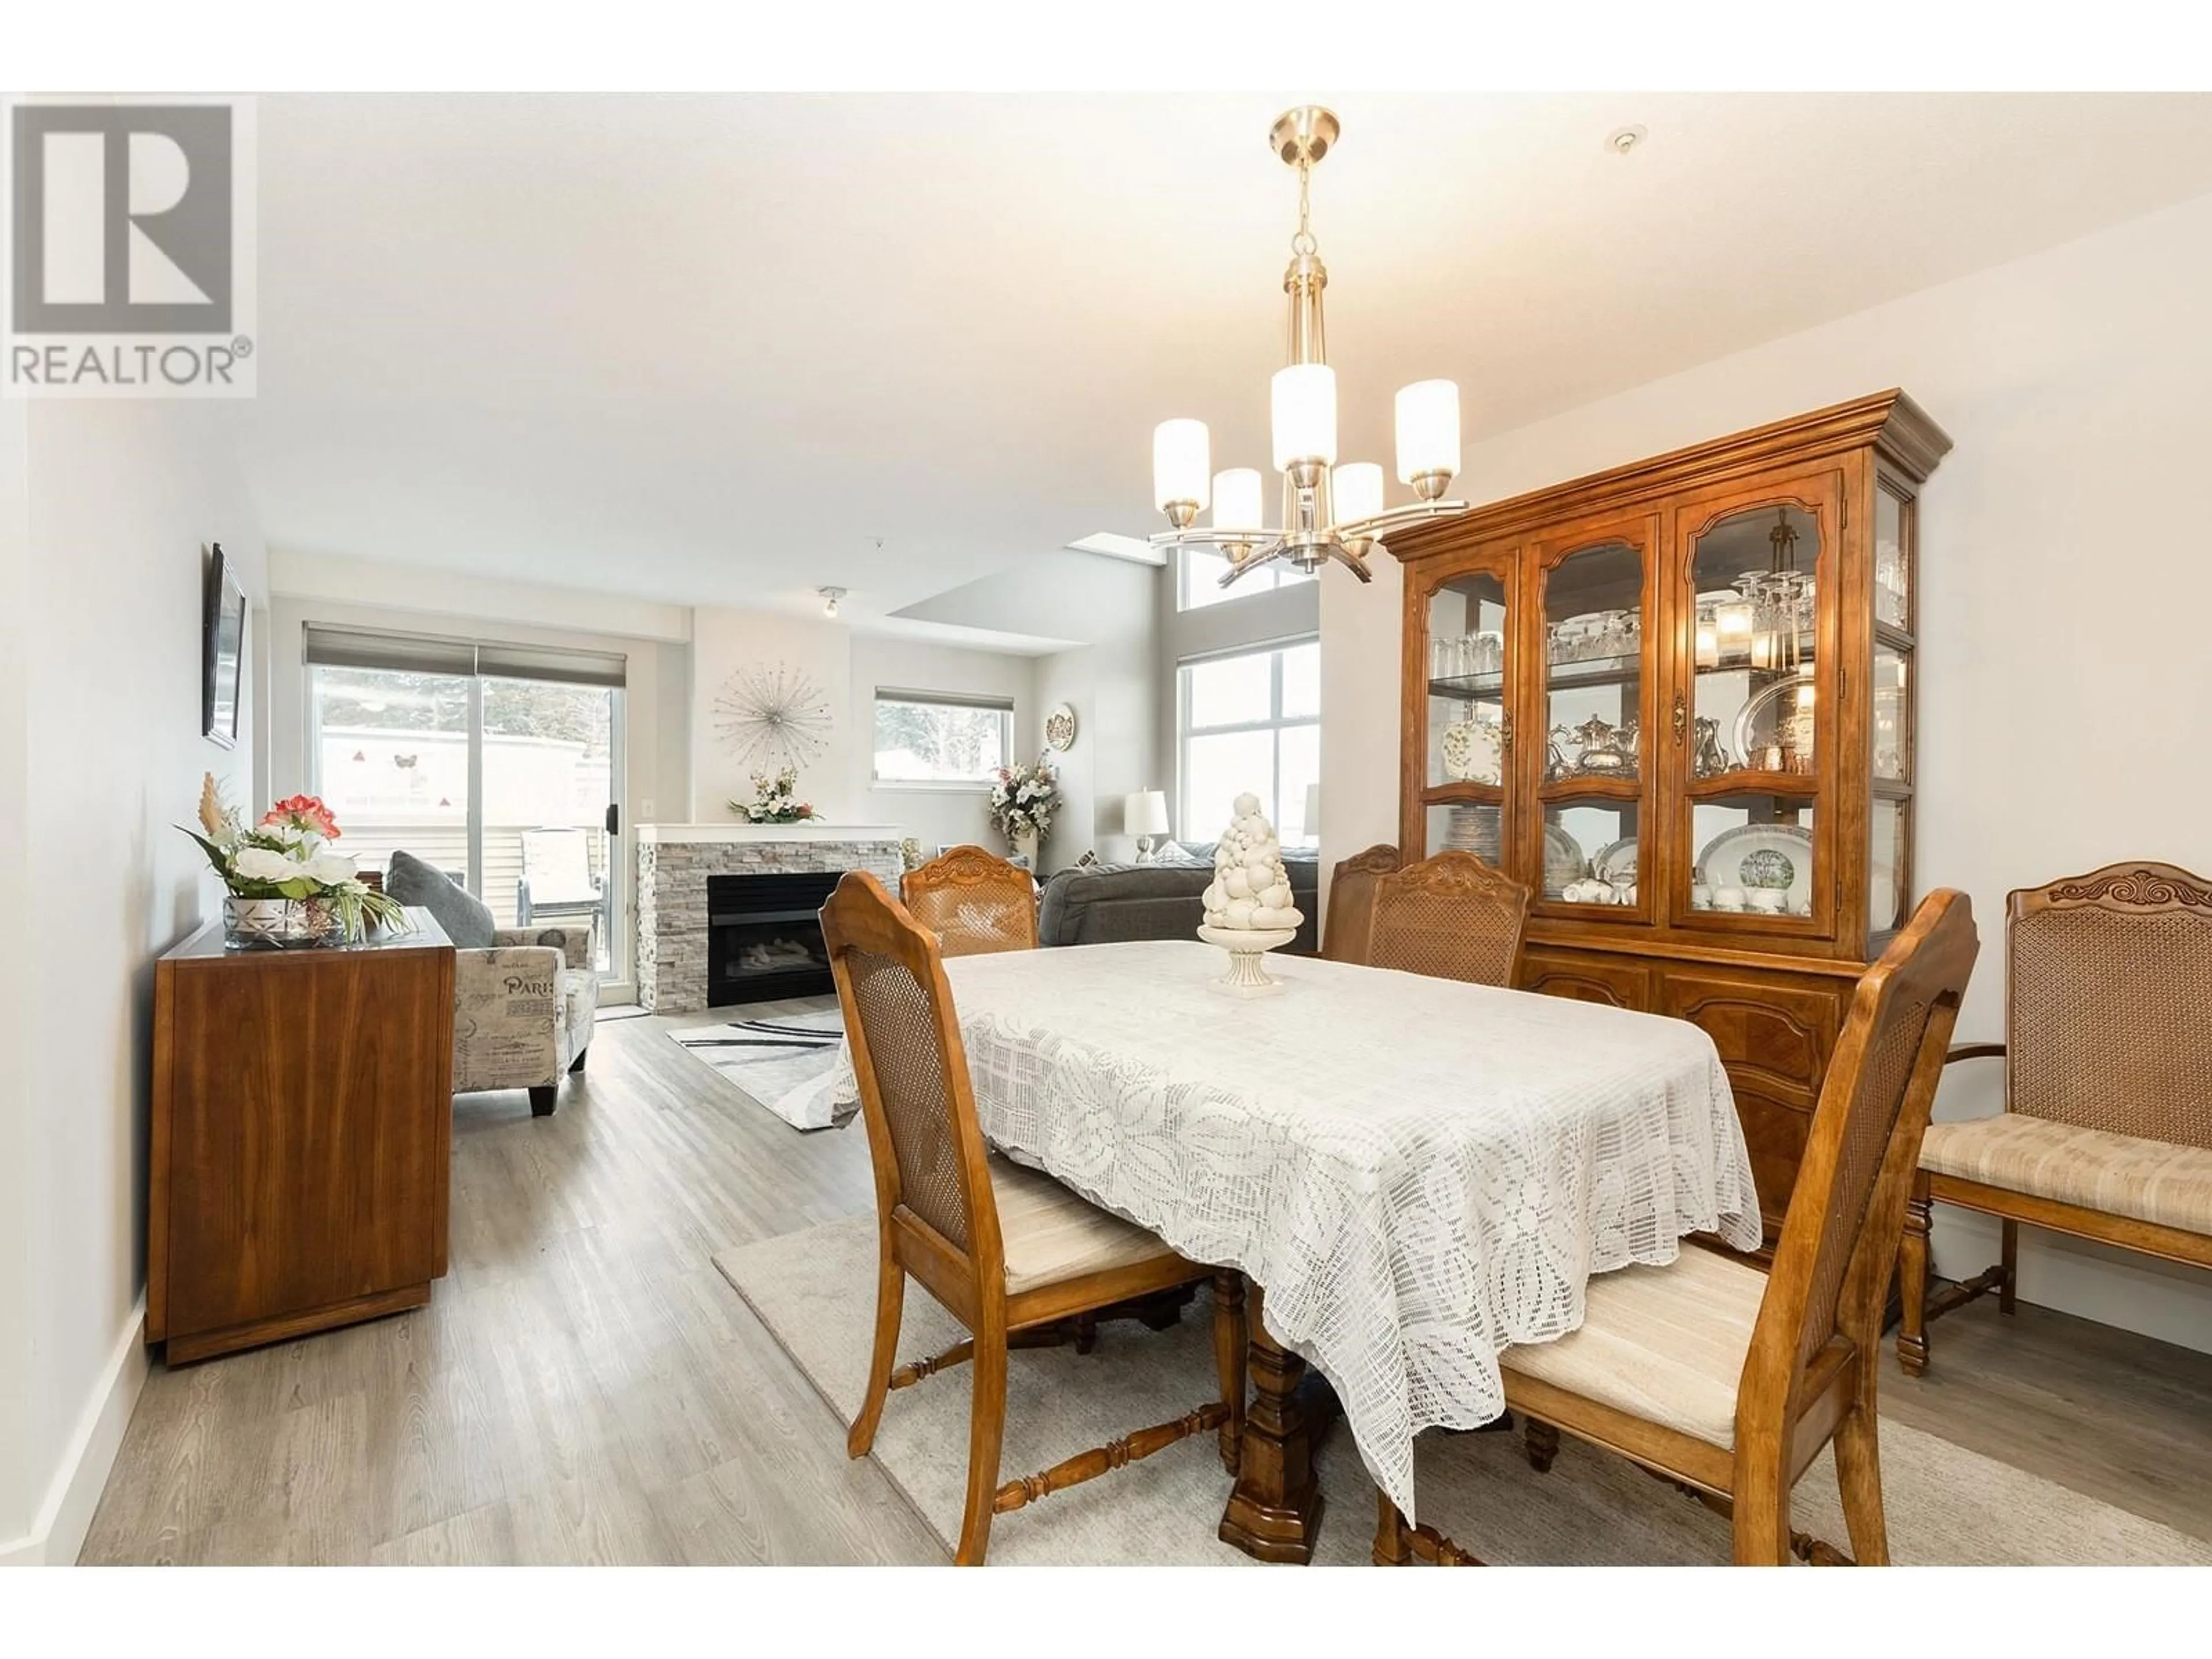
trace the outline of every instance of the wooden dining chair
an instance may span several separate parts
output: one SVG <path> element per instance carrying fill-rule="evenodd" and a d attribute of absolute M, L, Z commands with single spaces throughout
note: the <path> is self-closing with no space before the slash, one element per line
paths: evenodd
<path fill-rule="evenodd" d="M 1216 1428 L 1224 1463 L 1235 1469 L 1243 1420 L 1245 1325 L 1242 1277 L 1184 1260 L 1154 1235 L 1089 1203 L 1048 1177 L 988 1152 L 976 1115 L 969 1073 L 939 941 L 864 871 L 846 873 L 820 914 L 859 1088 L 874 1173 L 879 1224 L 878 1303 L 866 1395 L 848 1438 L 853 1457 L 870 1451 L 888 1393 L 970 1359 L 975 1365 L 965 1506 L 956 1562 L 981 1564 L 994 1517 Z M 1222 1398 L 1023 1479 L 998 1484 L 1011 1336 L 1211 1278 L 1215 1285 L 1214 1346 Z M 907 1275 L 912 1274 L 971 1334 L 943 1352 L 894 1370 Z"/>
<path fill-rule="evenodd" d="M 945 957 L 1038 948 L 1036 889 L 1032 874 L 975 845 L 960 845 L 902 875 L 900 898 L 912 916 L 936 934 Z"/>
<path fill-rule="evenodd" d="M 1507 1404 L 1528 1416 L 1530 1462 L 1547 1468 L 1560 1430 L 1626 1456 L 1731 1513 L 1734 1560 L 1747 1565 L 1783 1563 L 1795 1549 L 1809 1559 L 1843 1559 L 1790 1528 L 1790 1493 L 1800 1475 L 1832 1439 L 1846 1527 L 1857 1562 L 1883 1565 L 1888 1559 L 1878 1456 L 1876 1389 L 1880 1335 L 1908 1195 L 1939 1074 L 1978 946 L 1969 901 L 1963 893 L 1937 890 L 1858 983 L 1813 1117 L 1796 1188 L 1768 1275 L 1735 1256 L 1692 1244 L 1668 1267 L 1633 1266 L 1589 1279 L 1582 1327 L 1554 1341 L 1510 1347 L 1499 1353 Z M 1431 1526 L 1413 1526 L 1382 1495 L 1374 1560 L 1396 1565 L 1415 1556 L 1458 1564 L 1474 1559 Z"/>
<path fill-rule="evenodd" d="M 1376 876 L 1369 965 L 1492 986 L 1510 987 L 1516 969 L 1530 890 L 1469 852 L 1449 850 L 1412 866 Z"/>
<path fill-rule="evenodd" d="M 1336 864 L 1331 878 L 1321 954 L 1328 960 L 1365 965 L 1370 963 L 1373 933 L 1373 915 L 1377 878 L 1401 868 L 1401 856 L 1396 846 L 1379 843 Z"/>

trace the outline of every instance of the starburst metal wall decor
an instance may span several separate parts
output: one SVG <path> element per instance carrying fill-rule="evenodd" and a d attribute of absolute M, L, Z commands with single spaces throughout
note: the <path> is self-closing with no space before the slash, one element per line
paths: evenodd
<path fill-rule="evenodd" d="M 834 722 L 823 690 L 809 674 L 781 663 L 743 667 L 731 675 L 716 695 L 714 708 L 718 734 L 741 763 L 803 768 L 818 758 L 826 748 Z"/>

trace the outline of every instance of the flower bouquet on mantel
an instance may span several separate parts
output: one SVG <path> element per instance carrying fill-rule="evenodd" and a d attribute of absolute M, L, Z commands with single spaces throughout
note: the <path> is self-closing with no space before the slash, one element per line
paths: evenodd
<path fill-rule="evenodd" d="M 277 802 L 256 826 L 247 827 L 210 775 L 204 777 L 198 813 L 200 830 L 185 830 L 201 848 L 226 885 L 225 934 L 234 945 L 286 946 L 358 940 L 374 926 L 409 927 L 402 905 L 359 880 L 354 859 L 328 850 L 341 833 L 331 812 L 319 798 L 301 794 Z"/>
<path fill-rule="evenodd" d="M 757 772 L 750 776 L 757 794 L 750 804 L 732 799 L 726 803 L 733 814 L 754 824 L 783 824 L 812 820 L 819 817 L 814 806 L 796 798 L 797 771 L 787 766 L 772 775 Z"/>

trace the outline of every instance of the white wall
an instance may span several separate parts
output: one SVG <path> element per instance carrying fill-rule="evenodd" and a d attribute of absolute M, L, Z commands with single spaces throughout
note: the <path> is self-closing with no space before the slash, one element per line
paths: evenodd
<path fill-rule="evenodd" d="M 1919 688 L 1919 884 L 1962 887 L 1973 899 L 1984 945 L 1959 1035 L 1995 1037 L 2002 1027 L 2002 924 L 2006 891 L 2126 857 L 2150 857 L 2212 872 L 2212 771 L 2187 759 L 2212 689 L 2204 618 L 2212 615 L 2212 564 L 2191 530 L 2187 507 L 2203 465 L 2202 416 L 2212 366 L 2202 275 L 2212 264 L 2212 198 L 2204 198 L 1707 365 L 1470 447 L 1462 489 L 1476 499 L 1497 499 L 1891 386 L 1903 386 L 1956 441 L 1923 499 Z M 1366 589 L 1332 575 L 1322 591 L 1325 828 L 1329 858 L 1395 836 L 1401 583 L 1391 570 Z M 2022 1241 L 2021 1294 L 2029 1299 L 2212 1351 L 2212 1277 L 2033 1233 Z M 1948 1210 L 1938 1219 L 1937 1257 L 1946 1273 L 1970 1273 L 1994 1260 L 1994 1226 Z M 1940 1118 L 1995 1109 L 1997 1066 L 1957 1067 L 1938 1099 Z"/>
<path fill-rule="evenodd" d="M 727 801 L 751 798 L 750 773 L 765 763 L 738 760 L 719 730 L 715 704 L 731 677 L 744 667 L 781 665 L 793 678 L 803 674 L 821 691 L 831 723 L 828 742 L 819 759 L 800 769 L 799 791 L 829 822 L 893 824 L 930 846 L 969 842 L 999 848 L 981 792 L 875 787 L 872 779 L 872 699 L 878 688 L 1003 696 L 1013 702 L 1016 753 L 1033 753 L 1042 746 L 1032 659 L 1018 655 L 855 634 L 842 623 L 703 607 L 694 613 L 690 714 L 693 734 L 692 818 L 702 823 L 732 822 Z"/>
<path fill-rule="evenodd" d="M 256 515 L 234 461 L 230 409 L 213 404 L 118 401 L 37 404 L 25 416 L 29 562 L 9 608 L 20 611 L 28 720 L 22 756 L 24 834 L 7 842 L 40 877 L 7 912 L 36 975 L 3 997 L 25 1028 L 10 1062 L 23 1073 L 27 1104 L 16 1127 L 26 1248 L 0 1260 L 0 1305 L 28 1343 L 21 1455 L 0 1462 L 0 1553 L 72 1559 L 145 1367 L 141 1334 L 153 958 L 213 913 L 217 893 L 200 854 L 173 826 L 194 811 L 203 770 L 229 777 L 241 796 L 252 787 L 259 729 L 249 708 L 239 750 L 223 750 L 200 737 L 202 595 L 208 544 L 221 541 L 256 602 L 266 599 L 265 566 Z"/>
<path fill-rule="evenodd" d="M 31 1437 L 31 1324 L 27 1267 L 30 1243 L 30 1086 L 27 1066 L 0 1064 L 0 1563 L 28 1548 L 44 1480 Z M 21 605 L 0 605 L 0 916 L 24 920 L 29 912 L 27 754 L 28 617 Z M 7 592 L 21 594 L 28 580 L 26 403 L 0 400 L 0 583 Z M 34 962 L 30 950 L 0 951 L 0 1054 L 20 1057 L 31 1052 Z"/>

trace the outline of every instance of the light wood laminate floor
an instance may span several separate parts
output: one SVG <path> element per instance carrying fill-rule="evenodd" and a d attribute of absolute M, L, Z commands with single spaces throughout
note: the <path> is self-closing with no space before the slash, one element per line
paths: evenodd
<path fill-rule="evenodd" d="M 532 1120 L 523 1093 L 464 1097 L 456 1103 L 451 1270 L 425 1310 L 151 1376 L 80 1557 L 86 1563 L 941 1562 L 945 1553 L 872 1462 L 846 1458 L 842 1425 L 711 1265 L 713 1249 L 868 1211 L 873 1198 L 860 1127 L 801 1134 L 760 1110 L 665 1036 L 671 1025 L 731 1018 L 728 1009 L 690 1022 L 644 1018 L 606 1021 L 553 1118 Z M 1931 1374 L 1914 1382 L 1886 1362 L 1883 1408 L 1905 1422 L 2193 1534 L 2212 1539 L 2212 1358 L 2027 1306 L 2007 1320 L 1984 1300 L 1934 1326 Z M 787 1003 L 741 1011 L 747 1016 L 826 1004 Z"/>

